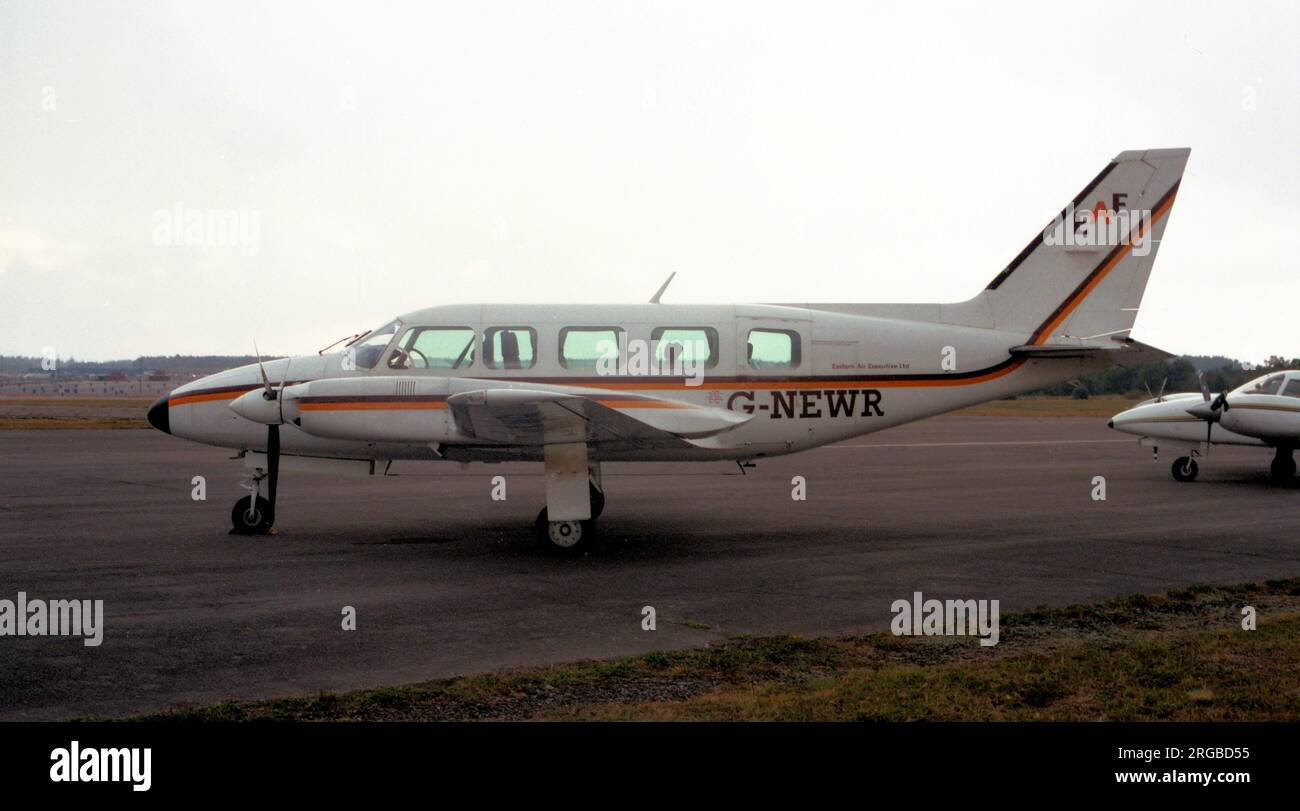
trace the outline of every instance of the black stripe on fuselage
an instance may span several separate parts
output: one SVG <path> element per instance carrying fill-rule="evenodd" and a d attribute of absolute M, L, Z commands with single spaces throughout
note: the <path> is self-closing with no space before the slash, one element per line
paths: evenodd
<path fill-rule="evenodd" d="M 1003 271 L 998 274 L 987 286 L 986 290 L 995 290 L 1031 255 L 1034 250 L 1043 240 L 1041 232 L 1031 240 Z M 1082 201 L 1099 185 L 1118 164 L 1112 161 L 1081 191 L 1075 196 L 1070 204 L 1062 210 L 1052 222 L 1064 219 L 1071 208 L 1077 208 Z"/>

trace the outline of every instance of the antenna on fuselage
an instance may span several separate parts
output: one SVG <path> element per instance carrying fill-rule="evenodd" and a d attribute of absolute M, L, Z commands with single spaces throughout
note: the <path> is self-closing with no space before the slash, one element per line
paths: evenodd
<path fill-rule="evenodd" d="M 649 303 L 656 304 L 660 304 L 660 299 L 663 294 L 675 276 L 675 271 L 673 271 L 652 297 Z"/>

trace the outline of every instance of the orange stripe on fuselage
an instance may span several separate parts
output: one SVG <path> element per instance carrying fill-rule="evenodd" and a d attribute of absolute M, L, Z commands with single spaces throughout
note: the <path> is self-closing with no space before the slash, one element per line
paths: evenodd
<path fill-rule="evenodd" d="M 404 410 L 439 410 L 448 408 L 446 402 L 400 402 L 369 401 L 363 402 L 329 403 L 301 403 L 300 411 Z M 612 408 L 685 409 L 695 408 L 693 405 L 643 400 L 623 400 L 594 397 L 595 401 Z"/>
<path fill-rule="evenodd" d="M 302 403 L 299 407 L 301 411 L 346 411 L 369 410 L 441 410 L 447 408 L 447 404 L 443 402 L 431 402 L 375 401 L 373 402 Z"/>
<path fill-rule="evenodd" d="M 170 399 L 168 403 L 169 407 L 203 402 L 227 400 L 232 400 L 256 388 L 253 387 L 244 391 L 222 392 L 192 395 L 185 395 Z"/>

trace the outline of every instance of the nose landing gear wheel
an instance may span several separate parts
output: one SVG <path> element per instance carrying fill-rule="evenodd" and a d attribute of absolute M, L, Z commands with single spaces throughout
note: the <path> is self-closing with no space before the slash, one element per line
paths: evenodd
<path fill-rule="evenodd" d="M 1174 478 L 1179 481 L 1186 482 L 1194 481 L 1198 473 L 1198 466 L 1195 460 L 1189 457 L 1180 457 L 1173 462 L 1172 469 L 1172 473 Z"/>
<path fill-rule="evenodd" d="M 549 521 L 547 510 L 543 508 L 534 524 L 538 542 L 544 549 L 555 554 L 570 555 L 581 553 L 592 546 L 595 533 L 595 520 Z"/>
<path fill-rule="evenodd" d="M 234 533 L 247 535 L 260 534 L 267 534 L 274 522 L 274 511 L 269 501 L 259 495 L 254 503 L 251 495 L 238 500 L 233 507 L 231 517 Z"/>
<path fill-rule="evenodd" d="M 1280 482 L 1286 482 L 1291 480 L 1295 475 L 1297 467 L 1294 459 L 1289 456 L 1283 457 L 1279 456 L 1272 461 L 1270 471 L 1273 480 Z"/>

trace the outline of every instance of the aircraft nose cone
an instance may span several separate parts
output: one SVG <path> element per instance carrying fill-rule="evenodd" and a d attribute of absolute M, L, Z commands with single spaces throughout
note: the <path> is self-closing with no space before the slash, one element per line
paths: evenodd
<path fill-rule="evenodd" d="M 147 419 L 151 426 L 160 431 L 170 434 L 168 395 L 165 395 L 152 404 L 147 413 Z"/>

